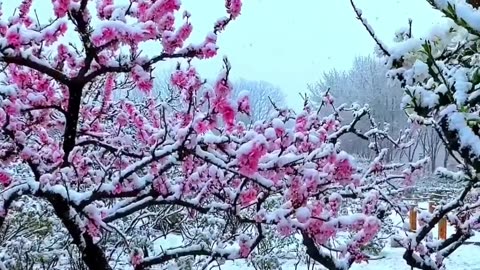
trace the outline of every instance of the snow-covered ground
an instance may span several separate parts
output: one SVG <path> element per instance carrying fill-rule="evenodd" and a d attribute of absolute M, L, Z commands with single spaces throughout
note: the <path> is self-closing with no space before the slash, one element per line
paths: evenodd
<path fill-rule="evenodd" d="M 479 243 L 479 245 L 475 245 L 471 244 L 462 246 L 446 259 L 446 263 L 447 269 L 454 270 L 480 270 L 480 232 L 468 241 Z M 382 258 L 380 259 L 371 260 L 367 263 L 357 264 L 353 265 L 351 270 L 406 270 L 410 269 L 403 260 L 402 256 L 404 250 L 401 248 L 393 248 L 388 246 L 377 256 Z M 160 254 L 162 249 L 167 249 L 181 246 L 182 242 L 180 238 L 172 237 L 165 239 L 159 239 L 155 242 L 156 252 Z M 254 268 L 249 266 L 242 260 L 238 260 L 236 261 L 227 261 L 222 267 L 222 269 L 229 270 L 254 270 Z M 305 265 L 300 265 L 295 269 L 295 261 L 287 262 L 278 270 L 285 270 L 306 269 Z M 396 226 L 401 227 L 402 225 L 401 218 L 397 216 L 393 216 L 392 218 Z M 425 202 L 418 205 L 419 209 L 427 209 L 429 203 Z M 447 229 L 447 236 L 454 232 L 454 228 L 449 226 Z M 434 237 L 438 236 L 437 227 L 432 232 Z M 325 269 L 319 266 L 314 269 L 317 270 Z"/>
<path fill-rule="evenodd" d="M 447 269 L 456 270 L 480 270 L 480 246 L 472 245 L 466 245 L 461 247 L 445 260 Z M 403 253 L 403 249 L 386 247 L 382 253 L 383 259 L 371 261 L 367 264 L 356 264 L 350 269 L 355 270 L 404 270 L 411 269 L 405 263 L 402 257 Z"/>
<path fill-rule="evenodd" d="M 377 260 L 373 260 L 367 263 L 355 264 L 352 266 L 351 270 L 409 270 L 410 268 L 406 264 L 402 258 L 403 253 L 403 249 L 386 247 L 380 255 L 385 258 Z M 480 270 L 480 246 L 472 245 L 466 245 L 459 248 L 459 249 L 446 259 L 446 263 L 447 269 L 454 270 Z M 226 262 L 222 269 L 229 270 L 254 270 L 254 268 L 247 266 L 245 262 L 241 260 L 231 262 Z M 285 263 L 280 270 L 295 270 L 295 262 L 290 263 Z M 297 269 L 306 269 L 305 265 L 299 265 Z M 319 266 L 314 269 L 319 270 L 324 269 Z M 480 237 L 477 237 L 479 241 Z"/>

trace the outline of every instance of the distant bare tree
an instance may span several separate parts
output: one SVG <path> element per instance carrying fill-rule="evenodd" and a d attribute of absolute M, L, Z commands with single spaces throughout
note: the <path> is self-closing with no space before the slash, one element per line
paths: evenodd
<path fill-rule="evenodd" d="M 387 123 L 378 128 L 388 128 L 389 132 L 397 133 L 407 125 L 406 118 L 399 105 L 401 101 L 402 91 L 399 86 L 389 84 L 386 75 L 386 69 L 383 64 L 379 60 L 372 56 L 356 57 L 351 68 L 346 71 L 342 71 L 333 69 L 322 74 L 322 78 L 309 86 L 312 101 L 317 104 L 321 102 L 327 88 L 335 98 L 336 104 L 347 103 L 355 101 L 361 104 L 369 104 L 372 109 L 372 115 L 378 123 Z M 343 144 L 345 148 L 360 155 L 368 153 L 367 145 L 360 144 L 353 138 L 344 139 Z M 364 121 L 364 123 L 360 123 L 359 128 L 365 128 L 369 125 L 368 121 Z M 390 160 L 399 153 L 391 151 L 388 158 Z"/>
<path fill-rule="evenodd" d="M 361 104 L 367 103 L 373 108 L 374 116 L 378 122 L 385 122 L 390 123 L 392 129 L 400 129 L 404 126 L 405 118 L 404 114 L 400 107 L 402 95 L 402 91 L 399 86 L 389 84 L 386 75 L 386 69 L 382 62 L 371 56 L 355 57 L 351 70 L 345 71 L 339 71 L 334 69 L 323 74 L 323 78 L 308 87 L 312 95 L 313 102 L 320 102 L 326 89 L 330 89 L 331 93 L 336 97 L 337 103 L 349 102 L 356 101 Z"/>
<path fill-rule="evenodd" d="M 423 128 L 419 134 L 418 138 L 420 142 L 422 149 L 422 153 L 426 156 L 430 157 L 430 172 L 434 172 L 437 167 L 437 162 L 439 158 L 440 151 L 443 147 L 441 139 L 433 128 Z M 444 163 L 446 166 L 445 160 Z"/>
<path fill-rule="evenodd" d="M 233 92 L 234 97 L 238 97 L 239 94 L 244 90 L 250 92 L 250 100 L 252 113 L 251 117 L 251 121 L 253 122 L 266 119 L 274 109 L 273 104 L 276 106 L 283 107 L 285 104 L 285 96 L 280 88 L 268 82 L 264 81 L 257 81 L 241 79 L 233 83 L 234 93 Z"/>

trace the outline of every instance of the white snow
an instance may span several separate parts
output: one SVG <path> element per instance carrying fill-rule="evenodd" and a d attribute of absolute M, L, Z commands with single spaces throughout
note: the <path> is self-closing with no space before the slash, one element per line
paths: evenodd
<path fill-rule="evenodd" d="M 476 156 L 480 156 L 480 140 L 468 125 L 462 113 L 457 112 L 453 112 L 449 117 L 449 129 L 458 131 L 459 138 L 462 148 L 466 149 L 470 149 Z"/>
<path fill-rule="evenodd" d="M 410 269 L 403 260 L 403 248 L 392 248 L 387 246 L 378 256 L 366 263 L 355 264 L 349 269 L 354 270 L 397 270 Z M 465 245 L 462 246 L 450 256 L 445 259 L 447 269 L 458 270 L 480 270 L 480 256 L 478 256 L 480 250 L 480 246 L 474 245 Z M 169 237 L 156 240 L 154 245 L 155 251 L 158 254 L 167 249 L 172 248 L 181 247 L 183 243 L 180 236 L 169 236 Z M 234 270 L 255 270 L 252 266 L 247 265 L 246 260 L 239 259 L 232 261 L 226 261 L 222 268 L 223 269 Z M 287 260 L 282 263 L 282 268 L 279 270 L 285 270 L 306 269 L 307 265 L 301 264 L 296 267 L 296 260 Z M 480 236 L 476 235 L 469 241 L 474 242 L 480 242 Z M 315 269 L 321 270 L 325 269 L 318 265 Z M 452 228 L 448 228 L 450 232 L 452 231 Z M 436 230 L 433 234 L 436 235 Z"/>

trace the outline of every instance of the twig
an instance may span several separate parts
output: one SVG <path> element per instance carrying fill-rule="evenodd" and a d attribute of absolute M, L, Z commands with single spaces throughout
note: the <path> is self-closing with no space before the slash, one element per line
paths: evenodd
<path fill-rule="evenodd" d="M 368 25 L 366 19 L 363 18 L 361 10 L 356 7 L 353 0 L 350 0 L 351 5 L 355 12 L 357 16 L 357 18 L 362 24 L 373 39 L 379 47 L 382 52 L 387 56 L 391 56 L 391 55 L 386 48 L 386 46 L 380 41 L 371 27 L 371 26 Z"/>

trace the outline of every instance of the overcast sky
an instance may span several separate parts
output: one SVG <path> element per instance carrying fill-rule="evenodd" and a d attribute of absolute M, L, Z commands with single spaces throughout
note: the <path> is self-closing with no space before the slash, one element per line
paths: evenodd
<path fill-rule="evenodd" d="M 348 0 L 299 0 L 295 1 L 279 0 L 245 0 L 242 15 L 219 37 L 220 59 L 200 64 L 201 70 L 210 76 L 214 76 L 220 66 L 221 55 L 227 55 L 233 66 L 233 75 L 250 79 L 266 80 L 279 86 L 287 93 L 290 105 L 298 108 L 302 105 L 298 91 L 306 91 L 306 85 L 318 79 L 323 71 L 333 68 L 345 69 L 349 67 L 354 56 L 373 54 L 374 43 L 355 16 Z M 428 4 L 425 0 L 356 0 L 357 7 L 361 8 L 365 16 L 381 38 L 388 44 L 392 42 L 395 31 L 399 28 L 407 25 L 408 17 L 413 19 L 414 33 L 421 33 L 426 31 L 441 18 Z M 196 34 L 204 32 L 199 27 L 210 27 L 210 18 L 221 16 L 223 9 L 222 0 L 199 1 L 195 0 L 184 0 L 184 5 L 191 10 L 194 22 L 200 21 Z"/>
<path fill-rule="evenodd" d="M 323 72 L 333 68 L 344 69 L 349 67 L 353 58 L 360 55 L 367 55 L 373 52 L 374 44 L 361 24 L 356 18 L 348 0 L 244 0 L 242 15 L 230 24 L 227 30 L 219 36 L 220 53 L 215 59 L 194 62 L 205 78 L 215 78 L 222 66 L 221 60 L 224 55 L 228 56 L 233 67 L 232 73 L 233 79 L 240 77 L 253 80 L 265 80 L 281 87 L 287 95 L 288 105 L 298 108 L 302 105 L 298 92 L 305 92 L 307 84 L 316 81 Z M 365 16 L 378 34 L 387 44 L 391 44 L 395 32 L 398 28 L 406 25 L 409 17 L 413 19 L 414 33 L 423 33 L 439 20 L 439 14 L 431 9 L 426 0 L 356 0 L 357 6 L 363 10 Z M 189 41 L 195 43 L 201 43 L 217 18 L 225 16 L 224 0 L 182 0 L 183 6 L 192 13 L 191 20 L 194 26 L 194 31 Z M 40 16 L 51 16 L 51 0 L 35 0 L 34 5 Z M 21 0 L 9 0 L 4 2 L 5 13 L 9 15 Z M 158 54 L 162 48 L 158 45 L 145 47 L 149 55 Z"/>

